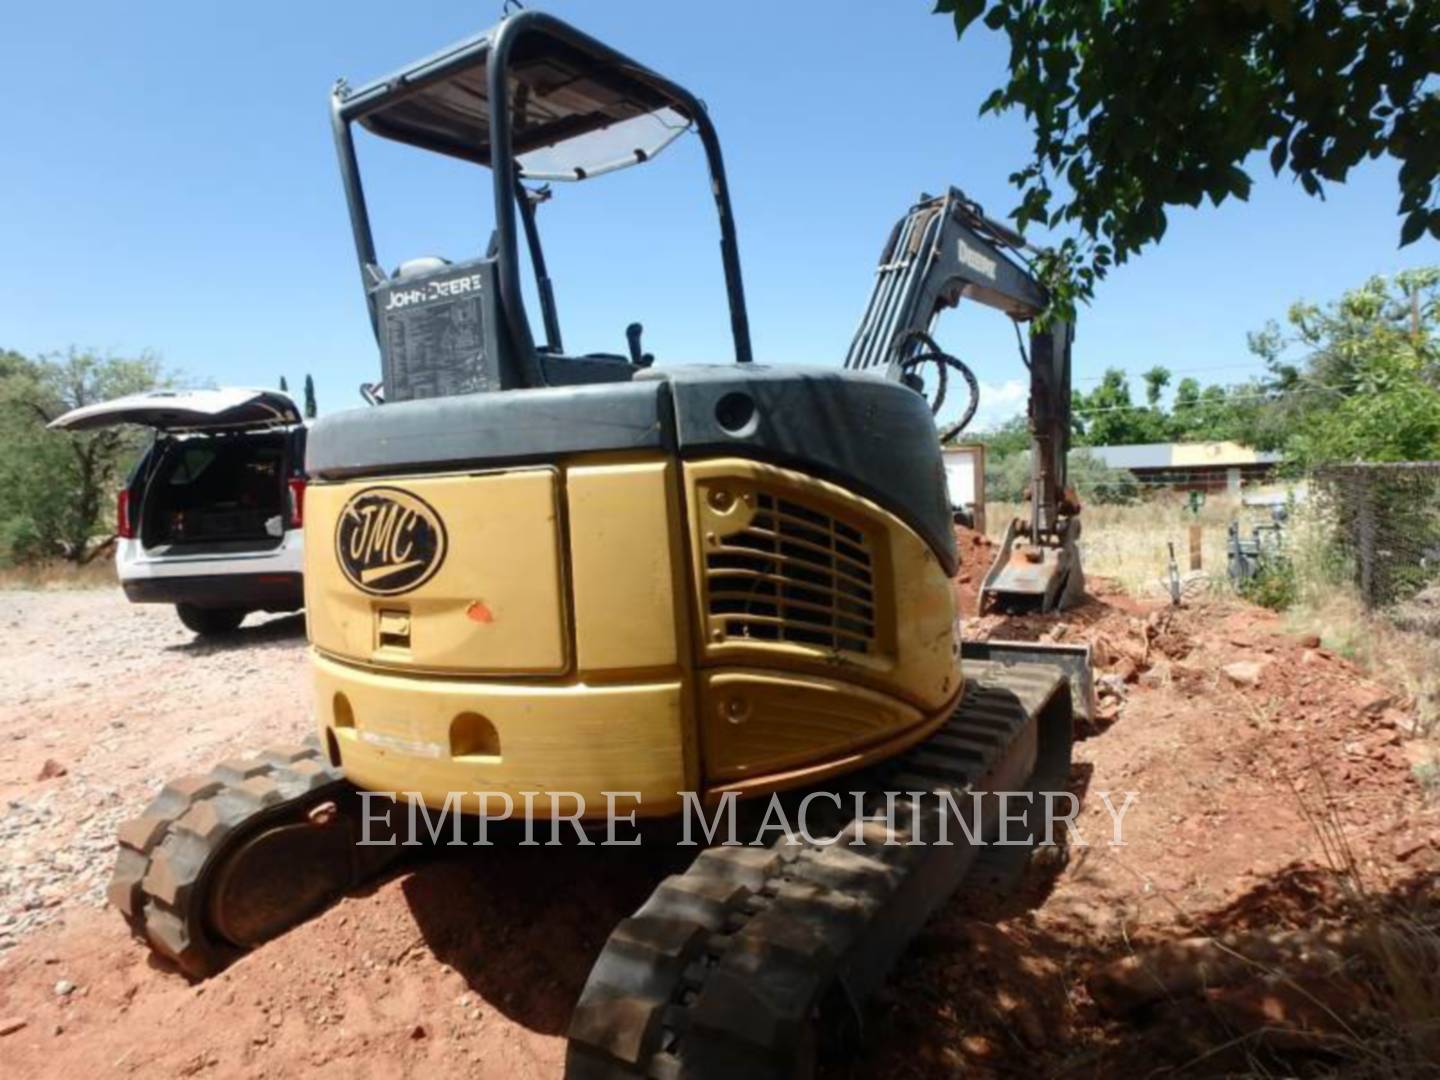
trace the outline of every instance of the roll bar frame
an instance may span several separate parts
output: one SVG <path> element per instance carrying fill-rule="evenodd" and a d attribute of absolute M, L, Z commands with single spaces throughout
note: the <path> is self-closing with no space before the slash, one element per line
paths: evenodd
<path fill-rule="evenodd" d="M 505 17 L 494 29 L 435 54 L 402 71 L 354 91 L 341 79 L 331 92 L 331 120 L 356 253 L 373 328 L 379 329 L 371 289 L 388 278 L 379 265 L 351 127 L 363 117 L 484 60 L 487 68 L 492 182 L 497 240 L 497 264 L 501 308 L 517 349 L 524 384 L 534 387 L 547 385 L 535 346 L 520 284 L 515 178 L 519 176 L 513 151 L 508 72 L 511 54 L 517 41 L 529 34 L 543 34 L 583 52 L 649 86 L 667 98 L 694 124 L 705 152 L 720 228 L 720 244 L 736 363 L 750 363 L 753 357 L 734 218 L 719 138 L 703 102 L 687 90 L 561 20 L 541 11 L 523 10 Z"/>

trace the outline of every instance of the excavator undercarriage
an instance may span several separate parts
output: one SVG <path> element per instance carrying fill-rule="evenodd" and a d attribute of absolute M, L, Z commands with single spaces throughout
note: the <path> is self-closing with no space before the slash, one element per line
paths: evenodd
<path fill-rule="evenodd" d="M 663 881 L 638 911 L 613 930 L 581 994 L 569 1029 L 568 1077 L 804 1076 L 838 1032 L 859 1033 L 865 1004 L 926 920 L 958 890 L 1002 895 L 1014 887 L 1037 845 L 1053 845 L 1063 856 L 1064 832 L 1055 825 L 1055 795 L 1067 792 L 1074 715 L 1071 683 L 1043 653 L 1018 646 L 1012 656 L 999 647 L 967 665 L 967 686 L 951 717 L 932 735 L 903 755 L 801 796 L 818 799 L 803 836 L 703 849 L 686 871 Z M 108 896 L 139 937 L 192 978 L 203 978 L 362 885 L 424 855 L 384 828 L 361 844 L 360 794 L 311 742 L 221 763 L 206 774 L 177 779 L 120 832 L 121 851 Z M 1086 659 L 1077 651 L 1069 658 L 1073 674 Z"/>

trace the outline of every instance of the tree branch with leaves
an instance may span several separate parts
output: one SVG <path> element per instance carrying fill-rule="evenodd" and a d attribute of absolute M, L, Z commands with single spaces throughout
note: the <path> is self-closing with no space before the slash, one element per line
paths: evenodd
<path fill-rule="evenodd" d="M 1387 156 L 1399 162 L 1400 245 L 1411 244 L 1427 233 L 1440 240 L 1440 99 L 1433 84 L 1440 69 L 1440 4 L 1432 0 L 959 0 L 938 0 L 934 11 L 949 16 L 960 37 L 981 24 L 1008 37 L 1009 79 L 984 99 L 981 114 L 1020 109 L 1035 136 L 1031 160 L 1009 177 L 1021 194 L 1012 216 L 1021 230 L 1033 224 L 1075 230 L 1036 265 L 1052 289 L 1052 314 L 1073 319 L 1075 303 L 1089 299 L 1109 270 L 1165 236 L 1168 208 L 1247 199 L 1254 179 L 1246 169 L 1252 154 L 1264 152 L 1275 175 L 1289 171 L 1306 193 L 1323 198 L 1327 184 L 1342 183 L 1361 161 Z"/>

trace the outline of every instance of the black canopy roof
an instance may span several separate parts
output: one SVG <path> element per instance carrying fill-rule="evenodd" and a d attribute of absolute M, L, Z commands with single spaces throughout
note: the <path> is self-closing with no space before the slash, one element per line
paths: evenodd
<path fill-rule="evenodd" d="M 692 118 L 681 98 L 667 92 L 665 79 L 602 46 L 591 50 L 578 43 L 533 30 L 516 38 L 508 62 L 512 150 L 523 175 L 555 179 L 579 179 L 646 160 L 691 126 Z M 342 90 L 341 115 L 347 120 L 356 120 L 377 135 L 487 166 L 492 165 L 488 61 L 496 31 L 491 29 L 354 91 Z M 562 143 L 571 143 L 564 160 L 544 152 Z"/>

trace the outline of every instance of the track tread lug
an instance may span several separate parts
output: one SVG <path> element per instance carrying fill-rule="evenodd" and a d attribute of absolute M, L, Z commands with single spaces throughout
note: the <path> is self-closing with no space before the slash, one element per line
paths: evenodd
<path fill-rule="evenodd" d="M 134 928 L 139 917 L 143 895 L 142 883 L 148 867 L 148 860 L 145 855 L 132 849 L 122 848 L 117 857 L 116 865 L 106 891 L 107 899 Z"/>
<path fill-rule="evenodd" d="M 593 1053 L 598 1051 L 631 1067 L 640 1066 L 655 1048 L 661 1036 L 661 1027 L 666 1004 L 666 998 L 629 995 L 595 995 L 586 995 L 576 1007 L 571 1020 L 571 1038 L 577 1040 Z M 636 1075 L 628 1072 L 587 1073 L 580 1075 Z"/>
<path fill-rule="evenodd" d="M 818 939 L 807 943 L 791 940 L 783 942 L 756 937 L 736 943 L 710 977 L 691 1012 L 690 1031 L 745 1043 L 770 1055 L 780 1056 L 802 1043 L 803 1030 L 831 973 L 814 968 L 808 960 L 819 948 Z"/>
<path fill-rule="evenodd" d="M 122 822 L 117 832 L 117 841 L 122 846 L 147 856 L 162 840 L 170 824 L 170 819 L 164 816 L 148 814 Z"/>
<path fill-rule="evenodd" d="M 188 833 L 201 843 L 208 845 L 217 843 L 230 833 L 245 817 L 233 801 L 222 798 L 212 798 L 196 804 L 172 824 L 172 832 Z"/>
<path fill-rule="evenodd" d="M 276 766 L 288 767 L 307 759 L 312 760 L 318 755 L 318 748 L 298 743 L 267 748 L 258 755 L 260 761 Z"/>
<path fill-rule="evenodd" d="M 251 778 L 265 774 L 271 767 L 268 763 L 257 758 L 240 758 L 236 757 L 227 759 L 216 765 L 212 771 L 212 776 L 228 784 L 239 784 Z"/>
<path fill-rule="evenodd" d="M 720 847 L 707 849 L 700 854 L 686 873 L 738 882 L 757 892 L 762 888 L 766 880 L 779 869 L 784 860 L 780 851 L 770 848 L 746 847 Z"/>
<path fill-rule="evenodd" d="M 173 912 L 150 904 L 145 913 L 145 926 L 147 938 L 153 948 L 180 968 L 185 974 L 193 978 L 203 978 L 213 973 L 219 966 L 217 959 L 193 941 L 182 919 Z"/>
<path fill-rule="evenodd" d="M 638 914 L 663 914 L 668 917 L 692 921 L 712 931 L 722 929 L 726 918 L 731 912 L 739 911 L 752 892 L 740 883 L 688 875 L 675 875 L 662 882 Z"/>
<path fill-rule="evenodd" d="M 641 965 L 649 970 L 626 970 L 639 956 L 624 939 L 631 931 L 616 928 L 582 993 L 581 1004 L 627 996 L 648 1001 L 665 994 L 658 1039 L 648 1026 L 628 1042 L 641 1052 L 624 1063 L 601 1047 L 585 1045 L 586 1032 L 572 1026 L 569 1075 L 662 1078 L 740 1077 L 751 1080 L 809 1075 L 815 1020 L 839 983 L 846 998 L 858 1003 L 880 983 L 899 951 L 972 865 L 974 850 L 955 842 L 956 859 L 933 856 L 934 847 L 905 845 L 913 836 L 930 836 L 946 812 L 932 798 L 915 811 L 902 798 L 892 822 L 851 819 L 831 844 L 711 849 L 698 857 L 686 873 L 662 882 L 641 910 L 648 918 L 677 917 L 695 929 L 704 949 L 679 967 L 674 952 Z M 972 683 L 940 735 L 882 766 L 856 774 L 862 813 L 872 818 L 886 810 L 885 790 L 951 793 L 958 798 L 976 786 L 1038 782 L 1042 763 L 1024 780 L 1035 742 L 1024 742 L 1031 724 L 1044 731 L 1042 710 L 1065 681 L 1043 667 L 1012 683 L 1010 671 L 986 668 L 985 684 Z M 1068 721 L 1057 736 L 1057 713 L 1051 712 L 1052 753 L 1069 761 Z M 727 912 L 719 928 L 706 933 L 699 923 L 713 926 L 719 911 Z M 635 989 L 628 996 L 608 983 L 617 979 Z M 745 886 L 745 890 L 716 889 L 716 882 Z M 615 1071 L 586 1072 L 596 1061 Z M 653 1014 L 642 1013 L 641 1024 L 653 1024 Z M 1053 760 L 1045 768 L 1064 772 Z"/>
<path fill-rule="evenodd" d="M 802 863 L 797 873 L 807 881 L 856 897 L 865 897 L 877 902 L 882 901 L 892 893 L 901 880 L 891 867 L 875 859 L 845 848 L 832 846 L 823 849 Z"/>
<path fill-rule="evenodd" d="M 284 801 L 285 797 L 280 785 L 274 777 L 267 775 L 254 775 L 231 788 L 234 794 L 251 803 L 255 809 L 268 808 Z"/>
<path fill-rule="evenodd" d="M 197 799 L 207 797 L 223 787 L 223 782 L 209 774 L 190 774 L 169 781 L 143 812 L 142 816 L 158 816 L 175 817 Z"/>

